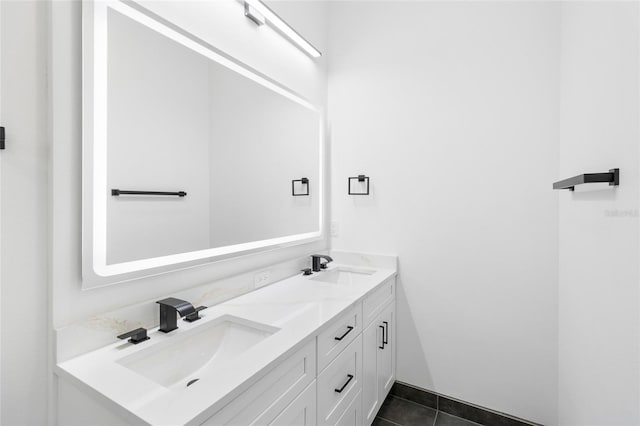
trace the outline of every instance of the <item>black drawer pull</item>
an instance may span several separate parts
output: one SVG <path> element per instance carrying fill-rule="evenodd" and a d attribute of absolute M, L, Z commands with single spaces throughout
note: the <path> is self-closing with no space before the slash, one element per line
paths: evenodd
<path fill-rule="evenodd" d="M 340 341 L 344 339 L 344 338 L 355 328 L 351 326 L 347 326 L 348 329 L 342 336 L 338 337 L 334 337 L 335 340 Z"/>
<path fill-rule="evenodd" d="M 334 389 L 335 392 L 340 393 L 343 391 L 354 377 L 353 375 L 349 374 L 348 375 L 348 379 L 340 389 Z"/>
<path fill-rule="evenodd" d="M 387 321 L 383 321 L 383 323 L 385 326 L 385 332 L 387 333 L 383 333 L 383 342 L 384 344 L 388 344 L 389 331 L 388 330 L 388 323 Z"/>
<path fill-rule="evenodd" d="M 378 327 L 382 329 L 382 345 L 378 347 L 381 349 L 384 349 L 384 346 L 386 342 L 385 339 L 385 330 L 384 326 L 381 325 Z"/>

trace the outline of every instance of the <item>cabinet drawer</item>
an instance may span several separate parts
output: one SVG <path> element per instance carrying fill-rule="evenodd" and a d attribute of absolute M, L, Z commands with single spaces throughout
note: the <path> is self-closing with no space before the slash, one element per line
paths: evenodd
<path fill-rule="evenodd" d="M 362 391 L 360 391 L 349 405 L 343 414 L 334 426 L 359 426 L 363 424 L 362 409 Z"/>
<path fill-rule="evenodd" d="M 202 424 L 208 426 L 235 425 L 240 426 L 269 424 L 274 419 L 314 380 L 316 365 L 315 340 L 311 340 L 300 350 L 285 360 L 245 391 Z"/>
<path fill-rule="evenodd" d="M 356 396 L 361 391 L 362 383 L 361 379 L 362 371 L 362 337 L 360 333 L 351 344 L 331 362 L 327 368 L 317 377 L 318 425 L 336 425 Z"/>
<path fill-rule="evenodd" d="M 314 381 L 305 391 L 301 394 L 270 423 L 269 426 L 316 426 L 316 382 Z"/>
<path fill-rule="evenodd" d="M 349 345 L 362 330 L 361 311 L 361 304 L 357 303 L 356 305 L 331 323 L 317 338 L 318 358 L 318 374 L 344 349 Z"/>
<path fill-rule="evenodd" d="M 365 298 L 363 302 L 363 321 L 364 327 L 368 326 L 386 306 L 391 301 L 395 299 L 395 278 L 391 278 L 384 283 L 372 293 Z"/>

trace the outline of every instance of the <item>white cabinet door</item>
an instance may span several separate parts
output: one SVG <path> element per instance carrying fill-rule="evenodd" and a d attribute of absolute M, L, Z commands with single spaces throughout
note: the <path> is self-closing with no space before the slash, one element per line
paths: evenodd
<path fill-rule="evenodd" d="M 379 351 L 376 346 L 382 346 L 382 335 L 381 330 L 375 322 L 365 329 L 363 333 L 363 389 L 362 394 L 363 408 L 362 412 L 365 417 L 365 424 L 369 425 L 373 422 L 379 407 L 379 397 L 381 393 L 378 388 L 377 360 Z"/>
<path fill-rule="evenodd" d="M 379 330 L 383 333 L 384 337 L 383 344 L 378 349 L 377 366 L 379 397 L 380 403 L 386 398 L 395 380 L 395 356 L 396 352 L 395 335 L 395 304 L 393 301 L 383 312 L 380 316 Z"/>
<path fill-rule="evenodd" d="M 316 426 L 316 381 L 314 380 L 310 386 L 304 391 L 268 425 L 270 426 Z"/>
<path fill-rule="evenodd" d="M 356 396 L 336 423 L 335 426 L 362 426 L 362 420 L 361 409 L 362 405 L 361 398 L 361 392 L 356 395 Z"/>
<path fill-rule="evenodd" d="M 386 305 L 395 299 L 396 287 L 395 278 L 391 278 L 381 285 L 364 299 L 362 304 L 363 314 L 363 320 L 362 320 L 364 327 L 366 327 L 379 317 L 383 309 L 385 309 Z"/>
<path fill-rule="evenodd" d="M 395 380 L 395 301 L 391 301 L 363 332 L 363 380 L 362 409 L 365 425 L 371 425 L 382 403 L 388 394 Z"/>

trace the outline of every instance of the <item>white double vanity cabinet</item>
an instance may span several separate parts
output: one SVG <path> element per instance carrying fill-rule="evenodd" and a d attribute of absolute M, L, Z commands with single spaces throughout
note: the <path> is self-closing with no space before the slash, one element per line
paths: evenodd
<path fill-rule="evenodd" d="M 118 342 L 58 364 L 59 388 L 59 423 L 66 425 L 106 424 L 201 425 L 370 425 L 395 380 L 396 268 L 338 264 L 310 276 L 298 275 L 201 311 L 202 319 L 192 323 L 178 321 L 179 329 L 164 334 L 155 329 L 149 332 L 150 340 L 137 344 Z M 395 258 L 385 266 L 396 263 Z"/>
<path fill-rule="evenodd" d="M 395 377 L 395 357 L 394 352 L 395 278 L 386 281 L 370 294 L 358 301 L 349 309 L 331 321 L 299 350 L 258 381 L 253 387 L 203 423 L 208 426 L 232 424 L 237 425 L 337 425 L 341 426 L 371 424 L 380 406 L 390 389 Z"/>

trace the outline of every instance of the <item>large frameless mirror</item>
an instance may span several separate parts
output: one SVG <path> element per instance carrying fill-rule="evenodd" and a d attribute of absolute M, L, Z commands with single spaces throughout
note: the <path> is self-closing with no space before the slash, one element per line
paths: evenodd
<path fill-rule="evenodd" d="M 322 115 L 317 107 L 273 81 L 243 66 L 220 52 L 129 3 L 117 1 L 85 3 L 83 9 L 83 123 L 83 286 L 90 287 L 165 271 L 274 246 L 305 242 L 320 238 L 322 227 Z"/>

